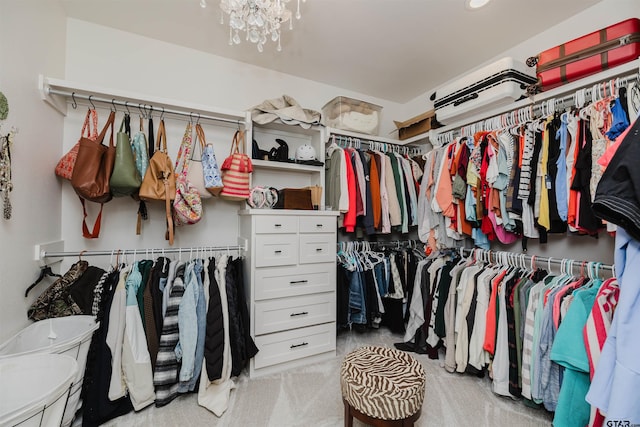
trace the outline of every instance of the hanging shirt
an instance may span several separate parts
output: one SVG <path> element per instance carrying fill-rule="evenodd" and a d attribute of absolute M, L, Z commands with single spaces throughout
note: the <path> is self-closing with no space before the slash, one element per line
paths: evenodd
<path fill-rule="evenodd" d="M 344 215 L 343 224 L 346 232 L 354 232 L 356 223 L 356 199 L 357 195 L 356 192 L 356 178 L 348 152 L 345 149 L 344 153 L 346 169 L 346 179 L 348 191 L 348 196 L 349 200 L 348 209 Z"/>
<path fill-rule="evenodd" d="M 365 154 L 369 157 L 369 175 L 370 177 L 369 182 L 371 194 L 371 198 L 373 222 L 374 229 L 381 230 L 382 200 L 380 182 L 380 175 L 378 171 L 378 163 L 377 156 L 372 152 L 370 151 Z"/>
<path fill-rule="evenodd" d="M 382 159 L 385 164 L 384 169 L 386 190 L 389 204 L 390 227 L 402 225 L 402 216 L 400 204 L 397 191 L 394 170 L 393 171 L 391 160 L 388 155 L 382 154 Z"/>
<path fill-rule="evenodd" d="M 386 183 L 386 163 L 382 154 L 376 151 L 373 154 L 376 161 L 376 167 L 378 167 L 379 175 L 380 196 L 381 210 L 380 229 L 382 233 L 386 234 L 391 232 L 390 211 L 390 204 L 387 186 Z"/>
<path fill-rule="evenodd" d="M 543 133 L 543 143 L 541 153 L 541 157 L 538 176 L 539 176 L 541 185 L 540 188 L 540 213 L 537 222 L 547 230 L 551 228 L 549 205 L 549 196 L 548 192 L 550 188 L 550 177 L 548 173 L 549 141 L 549 137 L 550 137 L 548 129 L 549 125 L 553 119 L 550 115 L 545 122 L 545 129 Z"/>
<path fill-rule="evenodd" d="M 629 235 L 623 228 L 619 227 L 616 234 L 615 265 L 620 291 L 619 300 L 609 333 L 605 342 L 586 400 L 607 415 L 607 420 L 629 420 L 631 424 L 640 424 L 640 408 L 637 391 L 640 390 L 640 342 L 637 338 L 637 327 L 640 323 L 640 309 L 638 305 L 640 298 L 640 242 Z"/>
<path fill-rule="evenodd" d="M 342 212 L 348 211 L 348 193 L 345 158 L 342 152 L 343 150 L 335 144 L 330 144 L 327 150 L 327 160 L 325 166 L 325 202 L 326 206 L 330 206 L 335 210 Z"/>
<path fill-rule="evenodd" d="M 569 117 L 568 119 L 569 113 L 563 113 L 561 116 L 561 125 L 557 132 L 556 137 L 560 142 L 560 154 L 556 162 L 557 168 L 557 173 L 555 183 L 557 206 L 558 213 L 562 221 L 567 221 L 568 209 L 567 176 L 567 157 L 566 153 L 567 149 L 567 143 L 569 136 L 568 125 Z"/>
<path fill-rule="evenodd" d="M 410 212 L 409 225 L 413 226 L 417 224 L 417 197 L 416 193 L 415 182 L 413 178 L 412 169 L 410 164 L 408 160 L 397 154 L 396 155 L 401 166 L 404 172 L 404 176 L 405 180 L 406 188 L 409 194 L 409 200 Z"/>
<path fill-rule="evenodd" d="M 138 411 L 155 402 L 155 397 L 152 367 L 141 316 L 138 308 L 137 293 L 142 283 L 142 276 L 138 269 L 138 263 L 134 263 L 131 267 L 131 271 L 128 275 L 125 282 L 126 294 L 126 307 L 124 337 L 122 352 L 122 368 L 123 376 L 134 410 Z"/>
<path fill-rule="evenodd" d="M 583 337 L 581 333 L 585 325 L 600 286 L 596 285 L 579 289 L 574 294 L 574 299 L 555 336 L 550 356 L 552 361 L 564 367 L 563 380 L 554 417 L 553 425 L 558 427 L 583 426 L 588 424 L 590 412 L 590 405 L 586 402 L 585 397 L 589 387 L 589 365 Z"/>

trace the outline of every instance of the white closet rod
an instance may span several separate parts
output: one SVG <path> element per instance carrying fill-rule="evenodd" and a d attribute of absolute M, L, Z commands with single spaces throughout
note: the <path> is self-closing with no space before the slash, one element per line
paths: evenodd
<path fill-rule="evenodd" d="M 488 258 L 492 262 L 501 264 L 501 258 L 505 257 L 515 265 L 523 259 L 525 261 L 531 263 L 533 258 L 533 263 L 536 265 L 552 263 L 558 265 L 565 265 L 567 261 L 572 262 L 574 266 L 579 267 L 589 265 L 597 265 L 598 269 L 606 270 L 615 273 L 615 266 L 589 261 L 577 261 L 569 259 L 547 257 L 517 253 L 487 250 L 475 248 L 461 248 L 460 251 L 464 257 L 477 256 L 487 259 Z"/>
<path fill-rule="evenodd" d="M 128 255 L 149 255 L 147 254 L 156 255 L 191 253 L 199 251 L 209 252 L 232 251 L 245 251 L 248 249 L 243 245 L 232 245 L 228 246 L 210 247 L 206 246 L 182 248 L 167 248 L 145 249 L 129 249 L 99 250 L 90 250 L 66 252 L 56 252 L 42 251 L 40 254 L 41 259 L 47 258 L 70 257 L 97 256 Z"/>
<path fill-rule="evenodd" d="M 335 139 L 340 143 L 358 148 L 363 144 L 367 144 L 369 148 L 385 152 L 395 152 L 408 154 L 411 152 L 418 154 L 422 153 L 422 149 L 420 147 L 399 145 L 385 142 L 380 142 L 372 140 L 361 139 L 356 137 L 347 136 L 335 134 L 331 134 L 329 142 Z"/>
<path fill-rule="evenodd" d="M 346 241 L 338 242 L 336 247 L 340 250 L 345 250 L 351 247 L 356 250 L 365 249 L 369 249 L 373 247 L 388 247 L 390 248 L 394 246 L 397 248 L 409 247 L 410 248 L 418 248 L 418 245 L 424 245 L 421 241 L 413 239 L 407 240 L 383 241 L 370 241 L 364 240 Z"/>
<path fill-rule="evenodd" d="M 242 120 L 237 120 L 201 114 L 187 111 L 161 107 L 157 107 L 146 103 L 137 103 L 115 99 L 110 99 L 98 97 L 50 88 L 48 90 L 48 94 L 63 96 L 71 99 L 74 104 L 76 99 L 86 100 L 90 103 L 95 102 L 107 104 L 114 106 L 116 105 L 124 107 L 128 110 L 130 108 L 137 108 L 146 115 L 150 110 L 163 114 L 169 114 L 183 116 L 197 120 L 204 119 L 236 124 L 240 127 L 246 123 Z"/>

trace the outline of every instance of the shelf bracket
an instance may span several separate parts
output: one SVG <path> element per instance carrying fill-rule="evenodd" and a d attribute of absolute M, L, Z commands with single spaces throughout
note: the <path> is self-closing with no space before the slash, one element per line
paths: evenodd
<path fill-rule="evenodd" d="M 41 95 L 42 100 L 44 101 L 64 116 L 68 115 L 67 114 L 67 103 L 64 97 L 59 96 L 50 94 L 49 90 L 49 86 L 47 82 L 45 77 L 41 74 L 39 77 L 38 87 Z"/>

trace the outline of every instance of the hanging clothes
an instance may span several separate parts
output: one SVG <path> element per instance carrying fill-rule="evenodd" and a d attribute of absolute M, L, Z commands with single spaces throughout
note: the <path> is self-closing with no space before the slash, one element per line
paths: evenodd
<path fill-rule="evenodd" d="M 101 324 L 92 337 L 91 344 L 88 352 L 81 396 L 82 402 L 82 427 L 90 427 L 97 426 L 133 410 L 132 403 L 128 395 L 112 401 L 108 395 L 113 371 L 112 366 L 112 354 L 107 343 L 107 335 L 109 324 L 108 320 L 114 293 L 119 282 L 120 271 L 116 269 L 111 271 L 105 281 L 100 306 L 96 320 Z"/>
<path fill-rule="evenodd" d="M 632 423 L 640 423 L 640 408 L 637 404 L 637 396 L 635 392 L 640 386 L 640 367 L 636 356 L 640 348 L 635 337 L 640 314 L 637 303 L 640 292 L 640 283 L 637 279 L 640 265 L 640 242 L 634 238 L 623 228 L 619 228 L 616 234 L 616 246 L 615 259 L 616 271 L 620 288 L 619 302 L 590 387 L 586 397 L 587 401 L 607 415 L 605 420 L 628 420 Z"/>

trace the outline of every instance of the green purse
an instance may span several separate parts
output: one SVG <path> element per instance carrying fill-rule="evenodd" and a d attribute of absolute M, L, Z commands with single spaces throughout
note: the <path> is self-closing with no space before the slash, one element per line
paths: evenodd
<path fill-rule="evenodd" d="M 130 140 L 130 116 L 126 113 L 117 134 L 115 165 L 110 180 L 110 186 L 113 197 L 119 197 L 133 195 L 139 190 L 142 180 L 139 172 L 136 166 L 136 163 Z M 123 133 L 123 126 L 125 129 Z"/>

